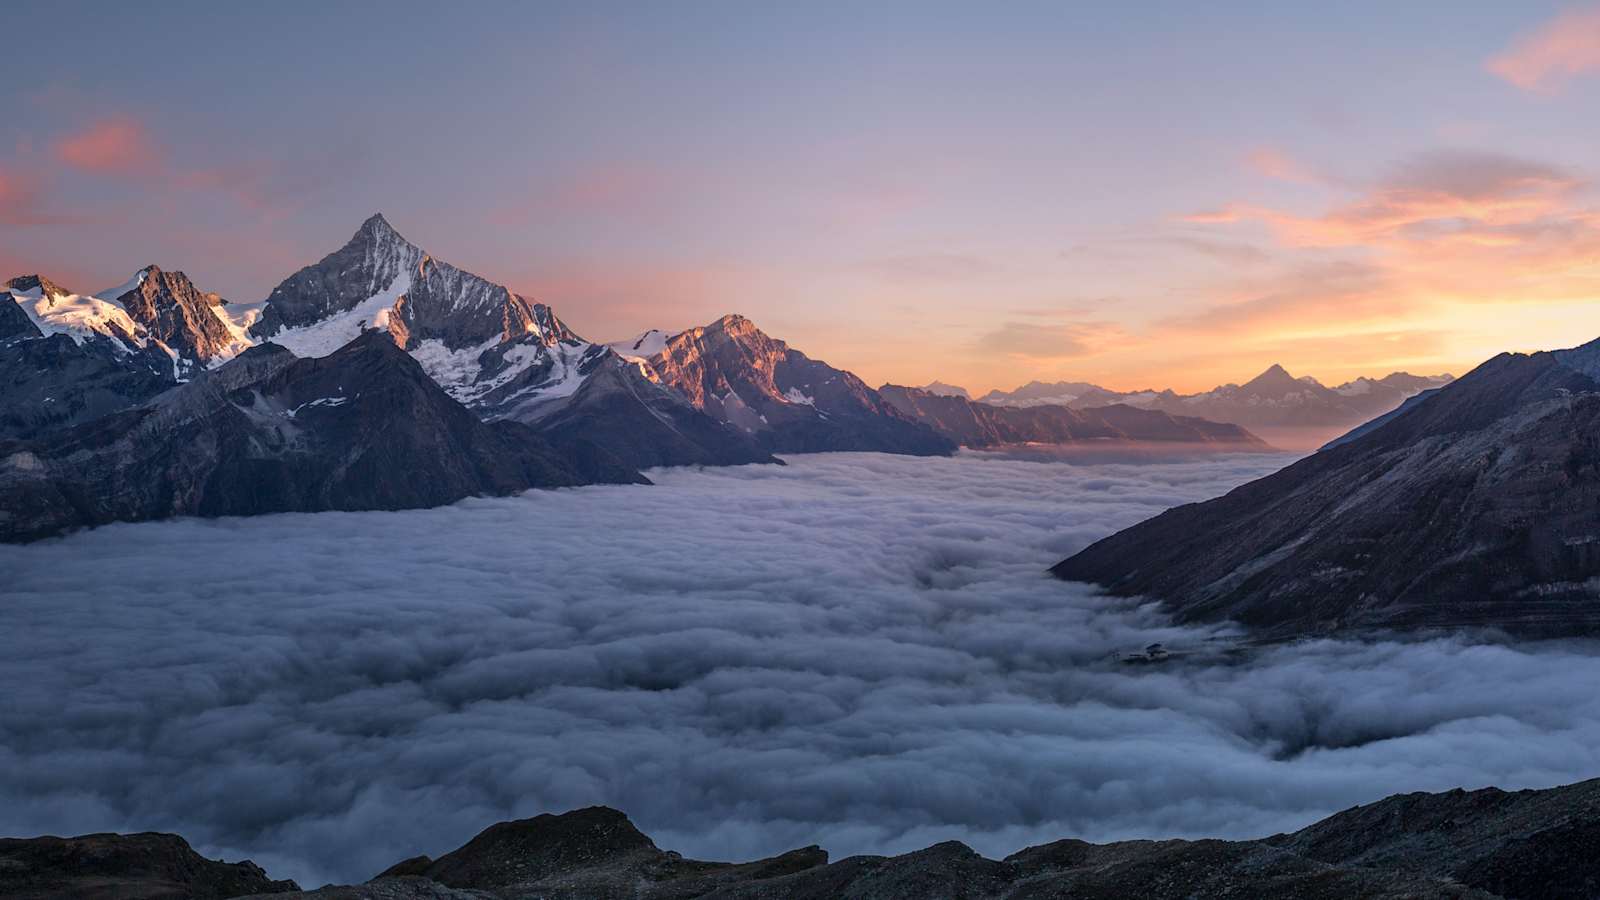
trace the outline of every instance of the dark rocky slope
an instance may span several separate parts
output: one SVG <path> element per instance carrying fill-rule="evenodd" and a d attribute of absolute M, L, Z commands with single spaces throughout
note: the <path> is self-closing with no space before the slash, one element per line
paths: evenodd
<path fill-rule="evenodd" d="M 77 340 L 66 334 L 43 335 L 10 293 L 0 291 L 0 438 L 31 438 L 57 428 L 76 425 L 141 403 L 178 383 L 172 358 L 158 348 L 131 347 L 105 335 L 87 335 Z"/>
<path fill-rule="evenodd" d="M 1106 538 L 1053 568 L 1060 578 L 1098 583 L 1118 595 L 1144 594 L 1162 600 L 1181 619 L 1236 619 L 1269 635 L 1383 627 L 1494 626 L 1525 633 L 1591 634 L 1600 624 L 1600 383 L 1599 346 L 1531 355 L 1503 354 L 1372 428 L 1212 501 L 1180 507 Z"/>
<path fill-rule="evenodd" d="M 1600 889 L 1600 779 L 1547 790 L 1506 792 L 1495 789 L 1400 795 L 1337 814 L 1297 832 L 1248 841 L 1132 841 L 1099 845 L 1068 839 L 1026 849 L 999 861 L 985 858 L 956 841 L 895 857 L 857 856 L 830 863 L 826 852 L 813 846 L 747 864 L 700 862 L 660 849 L 619 811 L 600 807 L 497 824 L 438 860 L 420 856 L 398 863 L 365 884 L 296 893 L 292 883 L 270 882 L 249 862 L 230 865 L 200 860 L 175 836 L 143 835 L 0 841 L 0 894 L 7 896 L 224 897 L 231 888 L 247 896 L 314 897 L 329 900 L 778 900 L 1022 900 L 1029 898 L 1192 900 L 1204 898 L 1559 898 L 1595 896 Z M 160 893 L 175 884 L 191 893 Z"/>
<path fill-rule="evenodd" d="M 1101 408 L 1074 409 L 1064 406 L 1003 407 L 972 401 L 966 398 L 895 385 L 883 385 L 877 391 L 898 410 L 964 446 L 978 448 L 1027 443 L 1070 444 L 1088 442 L 1145 442 L 1211 445 L 1219 449 L 1267 450 L 1267 444 L 1240 426 L 1118 404 Z"/>
<path fill-rule="evenodd" d="M 69 838 L 0 839 L 0 895 L 11 900 L 201 900 L 217 900 L 244 895 L 279 894 L 300 890 L 293 881 L 274 881 L 249 860 L 233 864 L 208 860 L 196 853 L 181 837 L 169 834 L 143 833 L 130 835 L 100 834 Z"/>
<path fill-rule="evenodd" d="M 418 508 L 449 503 L 470 495 L 512 493 L 534 487 L 571 485 L 592 481 L 642 481 L 639 475 L 596 449 L 582 460 L 555 448 L 520 423 L 486 424 L 443 392 L 387 335 L 369 331 L 328 357 L 302 360 L 278 346 L 257 347 L 142 406 L 31 441 L 0 442 L 0 540 L 30 540 L 84 526 L 186 515 L 211 516 L 297 511 Z"/>
<path fill-rule="evenodd" d="M 555 445 L 566 447 L 590 443 L 598 445 L 635 468 L 682 465 L 735 465 L 753 463 L 781 463 L 757 442 L 728 425 L 698 411 L 675 392 L 642 375 L 637 365 L 612 353 L 600 361 L 568 402 L 536 423 L 537 430 Z"/>
<path fill-rule="evenodd" d="M 742 316 L 728 315 L 703 328 L 695 328 L 668 338 L 663 349 L 645 362 L 654 377 L 683 396 L 697 408 L 751 436 L 773 452 L 874 451 L 920 455 L 945 455 L 954 451 L 955 443 L 905 415 L 853 374 L 813 359 L 764 333 Z"/>

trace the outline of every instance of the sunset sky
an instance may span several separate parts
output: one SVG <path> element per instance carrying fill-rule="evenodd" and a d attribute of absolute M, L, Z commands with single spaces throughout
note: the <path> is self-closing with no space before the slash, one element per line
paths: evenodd
<path fill-rule="evenodd" d="M 204 289 L 252 303 L 293 270 L 336 248 L 375 210 L 431 253 L 547 302 L 584 337 L 614 341 L 650 327 L 678 330 L 735 311 L 808 353 L 877 383 L 943 380 L 983 391 L 1039 379 L 1192 390 L 1247 378 L 1274 361 L 1329 382 L 1395 370 L 1460 372 L 1500 350 L 1566 347 L 1600 336 L 1600 7 L 1540 3 L 1272 4 L 1122 3 L 1113 11 L 1065 4 L 688 4 L 340 4 L 73 4 L 5 12 L 12 48 L 0 100 L 0 272 L 41 272 L 81 292 L 108 287 L 148 262 L 186 271 Z"/>

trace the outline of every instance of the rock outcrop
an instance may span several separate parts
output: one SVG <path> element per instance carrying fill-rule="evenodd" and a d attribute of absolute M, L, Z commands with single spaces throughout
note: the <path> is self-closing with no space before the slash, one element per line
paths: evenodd
<path fill-rule="evenodd" d="M 97 834 L 68 838 L 0 839 L 0 896 L 16 900 L 199 900 L 218 900 L 246 895 L 278 895 L 300 890 L 293 881 L 274 881 L 252 862 L 225 863 L 207 859 L 197 854 L 183 838 L 173 834 L 142 833 L 125 835 Z"/>

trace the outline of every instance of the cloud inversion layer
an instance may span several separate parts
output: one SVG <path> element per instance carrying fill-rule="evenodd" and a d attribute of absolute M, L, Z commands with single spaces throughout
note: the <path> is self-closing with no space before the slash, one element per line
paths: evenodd
<path fill-rule="evenodd" d="M 1589 645 L 1492 646 L 1441 640 L 1407 645 L 1322 642 L 1227 656 L 1214 630 L 1169 628 L 1155 612 L 1048 579 L 1043 568 L 1098 537 L 1173 504 L 1211 496 L 1283 463 L 1261 455 L 1139 464 L 1032 462 L 971 454 L 948 460 L 842 454 L 795 458 L 791 466 L 652 472 L 656 488 L 586 487 L 407 513 L 322 514 L 116 526 L 33 546 L 0 548 L 7 625 L 0 636 L 0 835 L 151 829 L 183 832 L 206 854 L 254 858 L 278 878 L 356 881 L 416 852 L 442 853 L 493 821 L 601 802 L 622 808 L 664 847 L 708 858 L 747 858 L 817 841 L 834 853 L 897 852 L 956 837 L 993 856 L 1056 837 L 1262 836 L 1398 790 L 1551 785 L 1600 772 L 1600 660 Z M 1157 640 L 1200 654 L 1162 667 L 1121 667 L 1114 655 Z"/>

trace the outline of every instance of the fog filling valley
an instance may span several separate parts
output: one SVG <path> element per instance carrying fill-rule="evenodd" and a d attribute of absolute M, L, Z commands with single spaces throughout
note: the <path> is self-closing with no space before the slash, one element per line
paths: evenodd
<path fill-rule="evenodd" d="M 1305 642 L 1232 653 L 1227 629 L 1172 628 L 1156 610 L 1048 578 L 1044 569 L 1094 540 L 1172 505 L 1213 496 L 1286 463 L 1286 456 L 1242 455 L 1118 464 L 1093 458 L 1042 461 L 969 453 L 948 460 L 837 453 L 790 458 L 790 465 L 650 472 L 657 485 L 545 491 L 406 513 L 333 513 L 113 526 L 33 545 L 0 547 L 4 619 L 0 646 L 0 836 L 173 830 L 211 857 L 249 858 L 304 885 L 364 880 L 409 855 L 446 853 L 492 822 L 602 803 L 620 808 L 662 847 L 700 858 L 744 860 L 818 842 L 834 855 L 901 852 L 956 838 L 993 857 L 1057 838 L 1254 837 L 1300 827 L 1339 809 L 1401 791 L 1558 785 L 1600 772 L 1600 649 L 1594 643 Z M 1161 665 L 1121 665 L 1119 655 L 1157 641 L 1191 654 Z"/>

